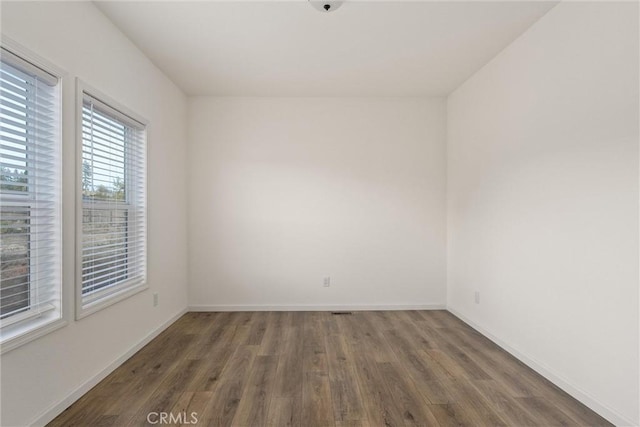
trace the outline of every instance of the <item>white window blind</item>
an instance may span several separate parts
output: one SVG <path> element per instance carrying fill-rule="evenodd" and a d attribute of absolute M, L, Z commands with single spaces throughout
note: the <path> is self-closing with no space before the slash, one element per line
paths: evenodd
<path fill-rule="evenodd" d="M 2 342 L 61 317 L 61 204 L 60 181 L 61 166 L 60 115 L 60 99 L 59 82 L 57 77 L 2 48 L 0 58 L 0 253 L 1 262 L 0 285 L 0 321 Z"/>
<path fill-rule="evenodd" d="M 82 199 L 80 296 L 82 301 L 81 311 L 92 305 L 100 304 L 146 283 L 147 248 L 146 243 L 146 132 L 143 124 L 87 93 L 83 93 L 81 125 L 82 163 Z"/>

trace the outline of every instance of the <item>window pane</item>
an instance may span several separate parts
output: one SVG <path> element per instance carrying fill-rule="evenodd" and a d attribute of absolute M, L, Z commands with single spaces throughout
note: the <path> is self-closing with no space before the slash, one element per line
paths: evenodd
<path fill-rule="evenodd" d="M 82 265 L 83 287 L 83 294 L 101 289 L 127 279 L 127 265 L 128 243 L 127 235 L 128 225 L 127 218 L 128 212 L 124 209 L 106 209 L 84 208 L 83 213 L 83 258 Z"/>
<path fill-rule="evenodd" d="M 145 184 L 145 150 L 144 129 L 134 127 L 121 113 L 85 94 L 82 107 L 81 139 L 82 143 L 82 202 L 83 206 L 82 231 L 81 287 L 82 307 L 109 298 L 113 293 L 142 283 L 146 277 L 146 221 L 144 188 Z"/>
<path fill-rule="evenodd" d="M 29 307 L 30 291 L 29 281 L 30 273 L 30 255 L 29 244 L 30 222 L 30 210 L 28 206 L 20 206 L 16 207 L 1 207 L 0 251 L 1 271 L 0 302 L 0 317 L 5 317 L 23 311 Z"/>
<path fill-rule="evenodd" d="M 125 126 L 110 118 L 94 110 L 90 107 L 83 106 L 83 150 L 82 159 L 83 171 L 82 178 L 83 198 L 100 201 L 125 201 Z"/>
<path fill-rule="evenodd" d="M 25 194 L 29 192 L 28 181 L 28 173 L 26 169 L 26 164 L 20 167 L 13 167 L 11 168 L 3 166 L 0 170 L 0 189 L 3 194 Z"/>

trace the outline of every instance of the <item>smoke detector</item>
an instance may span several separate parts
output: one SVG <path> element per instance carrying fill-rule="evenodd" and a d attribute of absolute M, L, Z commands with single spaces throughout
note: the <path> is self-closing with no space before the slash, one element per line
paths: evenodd
<path fill-rule="evenodd" d="M 324 13 L 336 11 L 342 4 L 344 2 L 341 0 L 308 0 L 311 5 L 316 9 Z"/>

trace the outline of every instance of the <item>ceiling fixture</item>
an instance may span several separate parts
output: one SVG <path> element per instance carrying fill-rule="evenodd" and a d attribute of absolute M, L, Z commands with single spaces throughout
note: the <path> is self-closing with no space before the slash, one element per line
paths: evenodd
<path fill-rule="evenodd" d="M 337 9 L 342 5 L 343 1 L 341 0 L 308 0 L 311 5 L 316 9 L 320 11 L 325 13 L 327 12 L 331 12 Z"/>

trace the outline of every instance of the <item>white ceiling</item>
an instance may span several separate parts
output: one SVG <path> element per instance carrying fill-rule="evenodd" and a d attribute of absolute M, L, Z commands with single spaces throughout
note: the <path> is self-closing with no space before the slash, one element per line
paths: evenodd
<path fill-rule="evenodd" d="M 238 1 L 193 2 L 185 1 L 97 2 L 98 7 L 160 68 L 189 95 L 250 96 L 403 96 L 446 95 L 456 88 L 554 6 L 558 2 L 477 2 L 411 2 L 389 1 L 381 2 L 347 1 L 340 9 L 330 13 L 320 13 L 304 0 L 256 2 Z"/>

